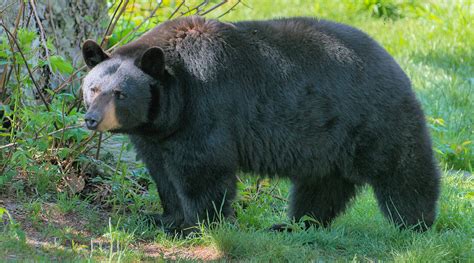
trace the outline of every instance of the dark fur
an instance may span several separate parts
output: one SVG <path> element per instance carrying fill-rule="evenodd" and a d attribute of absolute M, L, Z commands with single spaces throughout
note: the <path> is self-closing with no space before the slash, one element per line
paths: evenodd
<path fill-rule="evenodd" d="M 290 178 L 293 183 L 289 216 L 297 220 L 308 214 L 326 225 L 345 209 L 346 205 L 355 194 L 356 186 L 366 184 L 373 186 L 380 208 L 387 217 L 402 226 L 412 226 L 422 222 L 418 230 L 431 225 L 436 217 L 436 204 L 439 193 L 439 175 L 432 152 L 430 140 L 422 111 L 407 77 L 391 56 L 367 35 L 349 26 L 321 20 L 302 18 L 226 23 L 195 17 L 187 17 L 163 23 L 132 43 L 118 49 L 111 57 L 134 60 L 140 68 L 140 58 L 149 47 L 158 46 L 164 51 L 166 68 L 164 75 L 152 76 L 158 81 L 150 83 L 150 88 L 136 88 L 137 92 L 152 92 L 152 103 L 142 103 L 148 110 L 148 122 L 136 127 L 124 127 L 117 131 L 128 133 L 139 155 L 145 162 L 156 183 L 163 206 L 163 223 L 180 228 L 194 226 L 199 220 L 215 217 L 217 207 L 226 216 L 232 215 L 231 203 L 236 193 L 236 175 L 238 171 Z M 117 116 L 125 124 L 127 116 Z"/>

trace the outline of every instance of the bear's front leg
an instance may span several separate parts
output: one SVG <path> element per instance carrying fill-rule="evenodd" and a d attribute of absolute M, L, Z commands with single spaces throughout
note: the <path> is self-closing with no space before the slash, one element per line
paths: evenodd
<path fill-rule="evenodd" d="M 184 234 L 194 231 L 198 223 L 204 223 L 213 222 L 222 217 L 227 217 L 233 215 L 231 203 L 236 193 L 236 174 L 238 166 L 237 152 L 228 132 L 220 130 L 205 130 L 206 125 L 200 125 L 199 133 L 193 128 L 189 134 L 184 132 L 172 140 L 165 141 L 162 146 L 164 162 L 163 164 L 166 170 L 179 198 L 184 217 L 181 229 Z"/>
<path fill-rule="evenodd" d="M 219 218 L 233 216 L 233 211 L 231 207 L 231 203 L 235 196 L 236 192 L 236 181 L 235 170 L 209 163 L 205 163 L 197 165 L 182 165 L 182 174 L 174 179 L 174 184 L 178 192 L 184 214 L 184 222 L 182 225 L 182 230 L 185 234 L 195 231 L 195 226 L 199 223 L 216 222 Z"/>
<path fill-rule="evenodd" d="M 176 189 L 170 180 L 167 172 L 160 163 L 156 163 L 158 164 L 151 165 L 149 170 L 155 182 L 160 199 L 163 210 L 163 214 L 156 214 L 152 216 L 155 222 L 159 227 L 163 227 L 166 231 L 173 232 L 177 229 L 179 229 L 183 222 L 184 218 L 183 209 L 182 209 L 180 200 L 177 194 L 177 190 Z"/>

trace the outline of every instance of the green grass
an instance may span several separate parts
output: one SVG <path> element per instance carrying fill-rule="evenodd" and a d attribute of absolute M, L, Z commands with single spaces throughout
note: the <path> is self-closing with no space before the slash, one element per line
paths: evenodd
<path fill-rule="evenodd" d="M 94 164 L 110 175 L 96 177 L 88 184 L 95 186 L 91 191 L 75 194 L 56 191 L 61 178 L 48 162 L 34 167 L 34 176 L 26 180 L 15 179 L 0 191 L 8 192 L 10 201 L 0 202 L 0 207 L 7 207 L 14 220 L 8 220 L 7 213 L 3 212 L 4 222 L 0 221 L 0 259 L 16 261 L 151 261 L 164 258 L 199 259 L 215 258 L 225 261 L 338 261 L 457 262 L 474 262 L 474 178 L 472 174 L 474 163 L 474 25 L 474 2 L 466 0 L 452 1 L 398 1 L 380 0 L 367 1 L 247 0 L 222 19 L 229 21 L 295 16 L 315 16 L 352 25 L 366 32 L 382 44 L 395 58 L 410 77 L 427 116 L 437 156 L 444 172 L 438 219 L 432 229 L 422 234 L 407 230 L 399 231 L 381 215 L 369 186 L 363 188 L 346 213 L 337 219 L 329 229 L 298 230 L 292 233 L 272 233 L 265 230 L 274 223 L 287 222 L 286 211 L 289 182 L 282 180 L 261 180 L 240 174 L 239 196 L 234 205 L 237 215 L 236 222 L 225 221 L 202 229 L 201 235 L 183 239 L 170 237 L 151 225 L 146 214 L 160 211 L 159 199 L 154 186 L 142 165 L 128 162 L 100 161 Z M 452 168 L 467 171 L 452 173 Z M 379 5 L 375 12 L 373 3 Z M 212 256 L 203 255 L 203 250 Z M 126 151 L 124 146 L 118 152 Z"/>
<path fill-rule="evenodd" d="M 207 228 L 202 228 L 203 234 L 185 239 L 169 237 L 147 223 L 147 218 L 141 214 L 133 213 L 110 213 L 111 220 L 97 221 L 96 216 L 86 204 L 75 211 L 76 215 L 70 218 L 72 224 L 76 220 L 84 221 L 86 226 L 74 226 L 67 227 L 51 224 L 32 224 L 38 230 L 37 234 L 57 238 L 53 243 L 37 248 L 18 237 L 13 226 L 7 225 L 3 227 L 4 235 L 0 235 L 0 258 L 27 259 L 31 254 L 36 259 L 88 260 L 101 261 L 109 259 L 131 261 L 152 259 L 139 244 L 153 244 L 163 250 L 174 250 L 191 251 L 198 247 L 216 248 L 219 252 L 217 257 L 223 260 L 276 261 L 293 261 L 298 262 L 319 259 L 345 261 L 372 261 L 376 260 L 422 262 L 456 261 L 469 262 L 474 260 L 474 247 L 472 241 L 474 237 L 474 178 L 468 178 L 459 173 L 444 176 L 442 194 L 439 207 L 439 217 L 432 229 L 422 234 L 408 230 L 400 231 L 383 217 L 378 208 L 370 188 L 363 188 L 346 213 L 337 219 L 330 228 L 303 230 L 296 225 L 296 231 L 291 233 L 273 233 L 265 230 L 275 222 L 287 222 L 285 215 L 286 202 L 272 196 L 286 195 L 289 185 L 285 180 L 277 184 L 265 182 L 257 193 L 256 179 L 241 174 L 243 193 L 234 205 L 237 212 L 237 222 L 224 221 Z M 53 219 L 59 214 L 46 212 L 44 207 L 50 205 L 46 201 L 36 200 L 34 205 L 24 205 L 29 216 Z M 76 229 L 92 229 L 90 234 L 78 234 Z M 68 215 L 61 210 L 60 205 L 56 203 L 55 208 L 60 215 Z M 78 202 L 74 198 L 70 198 L 71 203 Z M 137 204 L 144 206 L 144 202 Z"/>

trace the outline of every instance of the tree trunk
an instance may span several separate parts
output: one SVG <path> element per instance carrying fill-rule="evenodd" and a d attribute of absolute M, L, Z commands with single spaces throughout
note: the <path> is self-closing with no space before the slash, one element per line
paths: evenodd
<path fill-rule="evenodd" d="M 37 55 L 28 54 L 27 58 L 32 65 L 38 65 L 38 61 L 47 61 L 47 56 L 58 55 L 71 62 L 76 70 L 82 63 L 80 46 L 87 38 L 96 39 L 102 37 L 105 31 L 109 20 L 108 13 L 107 0 L 76 0 L 72 1 L 40 0 L 14 0 L 5 3 L 0 6 L 2 12 L 1 19 L 5 26 L 15 35 L 16 28 L 25 28 L 31 31 L 37 32 L 38 40 L 32 43 L 32 47 L 37 51 Z M 34 72 L 34 76 L 37 82 L 42 89 L 55 89 L 58 85 L 64 81 L 64 76 L 55 72 L 51 72 L 49 65 L 44 65 L 41 69 Z M 16 81 L 11 75 L 12 65 L 0 65 L 0 93 L 3 100 L 8 96 L 7 83 Z M 54 48 L 52 52 L 45 49 L 44 41 L 42 39 L 42 28 L 44 31 L 44 39 L 53 44 Z M 31 98 L 39 96 L 29 88 L 23 91 L 26 97 Z M 21 73 L 26 73 L 25 67 L 21 67 Z M 5 35 L 4 30 L 0 28 L 0 34 Z M 23 61 L 16 61 L 22 65 Z M 71 86 L 77 86 L 77 82 Z"/>
<path fill-rule="evenodd" d="M 80 54 L 80 45 L 87 39 L 97 39 L 103 36 L 108 22 L 108 9 L 106 0 L 83 0 L 67 1 L 45 0 L 38 0 L 37 5 L 38 11 L 47 35 L 54 38 L 54 44 L 59 54 L 66 58 L 71 58 L 74 65 L 79 64 L 78 61 L 81 61 Z"/>

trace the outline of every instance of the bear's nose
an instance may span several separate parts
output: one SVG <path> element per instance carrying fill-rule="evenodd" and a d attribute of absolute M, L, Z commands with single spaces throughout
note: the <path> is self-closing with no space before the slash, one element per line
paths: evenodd
<path fill-rule="evenodd" d="M 86 127 L 91 130 L 95 130 L 97 128 L 99 121 L 99 119 L 97 115 L 93 113 L 87 113 L 85 116 L 84 120 L 85 120 Z"/>

